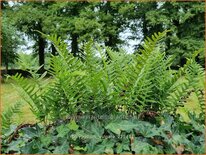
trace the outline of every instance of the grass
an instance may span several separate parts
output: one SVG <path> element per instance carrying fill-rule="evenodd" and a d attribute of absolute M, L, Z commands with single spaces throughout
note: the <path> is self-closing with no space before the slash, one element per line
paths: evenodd
<path fill-rule="evenodd" d="M 13 105 L 18 101 L 22 103 L 22 108 L 21 110 L 22 114 L 15 116 L 13 121 L 16 123 L 20 124 L 21 123 L 33 123 L 37 121 L 31 111 L 28 104 L 23 100 L 19 94 L 12 85 L 8 82 L 2 83 L 1 86 L 1 103 L 2 111 L 9 107 Z M 185 103 L 184 107 L 177 107 L 177 113 L 179 113 L 182 117 L 184 121 L 189 121 L 189 119 L 187 113 L 188 111 L 193 112 L 194 112 L 197 114 L 199 114 L 200 110 L 197 97 L 195 94 L 191 94 L 191 95 L 187 100 L 186 105 Z M 184 81 L 186 79 L 182 78 L 178 81 L 178 84 Z M 204 82 L 202 82 L 201 84 L 200 82 L 200 88 L 204 88 Z M 204 81 L 204 79 L 202 80 Z"/>

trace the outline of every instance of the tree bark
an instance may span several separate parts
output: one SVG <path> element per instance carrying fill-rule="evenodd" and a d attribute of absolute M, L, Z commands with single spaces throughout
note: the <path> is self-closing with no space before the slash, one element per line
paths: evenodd
<path fill-rule="evenodd" d="M 143 22 L 142 29 L 144 40 L 147 35 L 149 38 L 148 33 L 148 27 L 146 19 L 146 17 L 147 16 L 143 15 L 142 20 Z"/>
<path fill-rule="evenodd" d="M 79 51 L 78 44 L 78 35 L 76 34 L 72 34 L 71 36 L 72 40 L 71 45 L 72 51 L 70 52 L 72 52 L 74 56 L 78 56 L 77 55 Z"/>
<path fill-rule="evenodd" d="M 112 35 L 108 35 L 108 41 L 105 41 L 105 46 L 113 47 L 114 46 L 113 43 L 113 36 Z"/>
<path fill-rule="evenodd" d="M 109 38 L 107 39 L 109 40 L 105 41 L 105 46 L 112 47 L 110 48 L 115 49 L 117 43 L 115 42 L 119 39 L 114 35 L 116 34 L 107 33 L 106 35 L 108 36 L 105 36 Z M 105 6 L 104 7 L 104 11 L 106 15 L 111 12 L 112 12 L 111 4 L 110 1 L 107 1 Z M 113 24 L 113 19 L 109 19 L 111 20 L 107 21 L 107 27 L 114 25 Z"/>
<path fill-rule="evenodd" d="M 55 56 L 57 51 L 56 50 L 56 49 L 53 44 L 51 44 L 51 48 L 52 52 L 51 50 L 52 55 L 54 55 Z"/>
<path fill-rule="evenodd" d="M 170 49 L 171 47 L 170 46 L 171 40 L 170 39 L 171 33 L 169 32 L 167 32 L 166 36 L 166 40 L 165 41 L 166 47 L 165 51 L 171 50 Z"/>
<path fill-rule="evenodd" d="M 38 51 L 39 57 L 39 65 L 41 66 L 42 64 L 41 70 L 45 69 L 44 68 L 44 63 L 45 63 L 44 59 L 45 55 L 44 56 L 45 52 L 44 54 L 45 50 L 44 52 L 45 48 L 45 40 L 41 37 L 43 36 L 39 36 L 38 38 L 38 42 L 39 52 Z"/>

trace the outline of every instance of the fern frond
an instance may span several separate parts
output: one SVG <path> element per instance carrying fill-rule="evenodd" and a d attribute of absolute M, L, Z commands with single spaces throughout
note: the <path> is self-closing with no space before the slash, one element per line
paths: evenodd
<path fill-rule="evenodd" d="M 15 114 L 19 114 L 21 113 L 22 103 L 18 102 L 12 106 L 8 107 L 5 111 L 3 111 L 1 115 L 2 120 L 1 124 L 2 123 L 1 125 L 2 129 L 2 133 L 3 135 L 6 131 L 7 130 L 8 130 L 10 126 L 13 122 L 12 119 L 13 121 L 13 117 Z"/>
<path fill-rule="evenodd" d="M 170 78 L 166 84 L 165 90 L 166 90 L 165 96 L 166 98 L 162 101 L 165 106 L 165 108 L 170 107 L 170 110 L 175 113 L 176 107 L 181 106 L 183 106 L 185 101 L 181 99 L 184 98 L 188 98 L 191 93 L 190 94 L 191 91 L 195 92 L 198 98 L 202 111 L 205 111 L 204 101 L 204 96 L 201 92 L 204 90 L 200 91 L 201 89 L 199 85 L 201 80 L 204 80 L 205 75 L 204 70 L 200 65 L 195 62 L 195 55 L 197 55 L 197 52 L 195 52 L 193 58 L 188 60 L 184 67 L 179 70 L 172 78 Z M 177 80 L 184 76 L 185 78 L 185 80 L 180 84 L 176 84 Z"/>
<path fill-rule="evenodd" d="M 44 115 L 45 111 L 47 111 L 45 106 L 43 105 L 41 101 L 41 97 L 47 89 L 46 85 L 48 85 L 48 83 L 46 83 L 42 85 L 42 80 L 41 82 L 42 77 L 40 76 L 40 79 L 32 79 L 33 80 L 32 82 L 25 78 L 19 74 L 17 73 L 16 75 L 9 77 L 13 80 L 12 84 L 17 91 L 18 91 L 20 96 L 22 97 L 24 101 L 30 105 L 30 108 L 33 113 L 38 117 L 40 118 L 37 118 L 43 120 L 45 119 L 43 115 Z"/>

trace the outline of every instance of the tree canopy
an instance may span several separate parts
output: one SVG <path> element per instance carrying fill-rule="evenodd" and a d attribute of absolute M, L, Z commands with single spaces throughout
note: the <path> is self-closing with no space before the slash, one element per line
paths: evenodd
<path fill-rule="evenodd" d="M 81 56 L 82 47 L 86 42 L 92 38 L 93 40 L 116 50 L 129 43 L 129 39 L 136 39 L 141 40 L 139 44 L 135 44 L 137 50 L 140 46 L 147 35 L 149 37 L 155 32 L 159 32 L 168 29 L 172 31 L 167 35 L 164 41 L 166 54 L 169 55 L 176 55 L 176 60 L 172 66 L 181 66 L 185 63 L 185 59 L 190 56 L 194 51 L 204 47 L 204 2 L 143 2 L 139 3 L 135 2 L 111 2 L 107 1 L 101 2 L 92 2 L 88 1 L 80 2 L 47 2 L 41 1 L 39 2 L 19 2 L 10 7 L 11 12 L 6 15 L 11 21 L 12 19 L 13 27 L 19 31 L 24 33 L 35 41 L 34 50 L 38 53 L 39 59 L 39 65 L 44 65 L 45 53 L 50 46 L 53 55 L 56 54 L 54 46 L 49 41 L 45 40 L 37 30 L 46 34 L 55 34 L 63 39 L 68 43 L 68 47 L 75 56 Z M 124 41 L 120 34 L 124 34 L 127 30 L 131 34 Z M 200 54 L 198 62 L 204 65 L 204 54 Z M 2 7 L 9 6 L 6 3 Z"/>
<path fill-rule="evenodd" d="M 17 54 L 17 50 L 19 43 L 20 45 L 20 40 L 19 35 L 18 35 L 15 27 L 11 25 L 11 21 L 6 15 L 6 10 L 3 14 L 2 21 L 2 40 L 1 42 L 2 46 L 2 54 L 1 52 L 2 60 L 2 65 L 5 65 L 7 71 L 10 64 L 14 63 L 18 56 Z"/>

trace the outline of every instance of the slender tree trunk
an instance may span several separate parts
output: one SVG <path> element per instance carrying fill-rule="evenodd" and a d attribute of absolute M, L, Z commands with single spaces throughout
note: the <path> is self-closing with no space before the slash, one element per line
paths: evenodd
<path fill-rule="evenodd" d="M 71 35 L 72 39 L 71 45 L 72 51 L 70 52 L 72 52 L 74 56 L 78 56 L 77 55 L 79 51 L 78 44 L 78 35 L 77 34 L 73 34 Z"/>
<path fill-rule="evenodd" d="M 115 35 L 116 34 L 112 34 L 111 33 L 107 34 L 108 39 L 109 40 L 105 41 L 105 46 L 106 46 L 110 47 L 114 49 L 116 45 L 116 42 L 114 41 L 118 40 Z M 110 1 L 107 1 L 106 6 L 105 4 L 104 10 L 105 14 L 107 14 L 111 12 L 112 10 Z M 107 20 L 107 25 L 108 27 L 113 25 L 113 19 L 112 19 L 108 21 Z"/>
<path fill-rule="evenodd" d="M 187 61 L 185 57 L 181 56 L 180 61 L 180 67 L 183 67 L 186 63 Z"/>
<path fill-rule="evenodd" d="M 52 52 L 51 50 L 52 55 L 54 55 L 55 56 L 57 51 L 56 50 L 56 49 L 52 43 L 51 48 Z"/>
<path fill-rule="evenodd" d="M 39 54 L 38 52 L 39 56 L 39 64 L 40 66 L 43 65 L 41 68 L 42 71 L 44 69 L 44 65 L 45 61 L 44 62 L 45 54 L 44 56 L 45 52 L 44 54 L 45 46 L 45 40 L 40 36 L 39 36 L 38 40 Z"/>
<path fill-rule="evenodd" d="M 108 41 L 105 41 L 105 46 L 113 47 L 114 46 L 113 43 L 113 36 L 112 35 L 108 35 Z"/>
<path fill-rule="evenodd" d="M 143 38 L 146 39 L 144 38 L 149 37 L 148 24 L 146 20 L 146 18 L 145 13 L 142 18 L 143 25 L 142 26 Z"/>
<path fill-rule="evenodd" d="M 166 40 L 165 41 L 166 47 L 165 51 L 171 50 L 169 49 L 171 48 L 170 45 L 171 41 L 170 40 L 171 33 L 169 32 L 167 32 L 166 36 Z"/>

